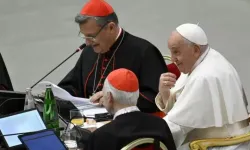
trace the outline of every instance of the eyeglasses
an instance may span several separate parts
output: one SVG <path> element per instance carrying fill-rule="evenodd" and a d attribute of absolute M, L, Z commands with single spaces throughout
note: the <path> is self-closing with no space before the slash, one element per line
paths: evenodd
<path fill-rule="evenodd" d="M 96 38 L 104 28 L 109 22 L 106 22 L 95 35 L 94 33 L 94 36 L 86 36 L 79 31 L 79 32 L 78 36 L 86 40 L 95 41 L 96 41 Z"/>

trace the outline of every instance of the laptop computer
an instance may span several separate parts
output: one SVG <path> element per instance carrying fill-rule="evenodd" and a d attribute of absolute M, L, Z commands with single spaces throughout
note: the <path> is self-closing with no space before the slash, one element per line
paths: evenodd
<path fill-rule="evenodd" d="M 31 110 L 27 110 L 20 112 L 16 113 L 7 115 L 7 116 L 0 117 L 0 135 L 5 147 L 9 149 L 16 149 L 20 147 L 23 147 L 21 142 L 17 136 L 23 133 L 38 131 L 46 129 L 46 126 L 41 117 L 37 109 L 29 109 Z M 8 135 L 10 134 L 15 134 L 13 135 Z"/>
<path fill-rule="evenodd" d="M 56 135 L 54 131 L 55 130 L 48 129 L 47 130 L 43 130 L 35 133 L 31 133 L 22 135 L 19 135 L 18 137 L 24 146 L 29 150 L 67 150 L 66 146 L 64 144 Z"/>

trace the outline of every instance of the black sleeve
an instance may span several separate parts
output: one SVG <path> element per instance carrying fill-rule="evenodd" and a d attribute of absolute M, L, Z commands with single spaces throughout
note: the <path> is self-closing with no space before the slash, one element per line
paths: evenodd
<path fill-rule="evenodd" d="M 83 79 L 82 78 L 82 61 L 83 53 L 82 53 L 76 64 L 72 70 L 59 82 L 58 86 L 64 89 L 70 93 L 71 95 L 79 97 L 83 97 L 84 96 L 82 90 L 83 92 L 83 85 L 81 84 Z"/>
<path fill-rule="evenodd" d="M 143 57 L 141 63 L 139 75 L 140 93 L 140 97 L 139 97 L 137 105 L 142 112 L 145 112 L 150 113 L 159 111 L 155 103 L 155 98 L 158 92 L 159 79 L 161 74 L 167 72 L 167 67 L 163 57 L 159 50 L 154 46 L 153 45 L 149 45 L 149 47 L 144 52 Z"/>
<path fill-rule="evenodd" d="M 90 150 L 94 150 L 95 146 L 95 134 L 94 136 L 95 132 L 92 132 L 94 133 L 90 133 L 92 134 L 90 135 L 87 143 L 86 144 L 85 148 L 83 149 Z"/>
<path fill-rule="evenodd" d="M 104 132 L 106 131 L 102 132 L 94 132 L 90 135 L 89 140 L 86 146 L 86 149 L 89 150 L 103 150 L 101 149 L 110 150 L 116 150 L 117 148 L 116 149 L 117 143 L 116 145 L 117 140 L 118 139 L 108 134 L 108 132 Z"/>
<path fill-rule="evenodd" d="M 165 138 L 164 138 L 162 142 L 166 144 L 164 145 L 168 148 L 166 149 L 172 150 L 176 150 L 176 146 L 174 141 L 173 136 L 169 127 L 166 121 L 162 119 L 163 124 L 165 124 L 165 131 L 161 133 L 164 133 L 164 135 L 162 135 L 167 137 Z"/>
<path fill-rule="evenodd" d="M 6 67 L 3 59 L 0 53 L 0 90 L 6 90 L 13 91 L 13 87 L 11 81 Z"/>

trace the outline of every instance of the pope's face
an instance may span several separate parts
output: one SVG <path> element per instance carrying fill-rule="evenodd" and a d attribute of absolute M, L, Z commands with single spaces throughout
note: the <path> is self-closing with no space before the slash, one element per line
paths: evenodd
<path fill-rule="evenodd" d="M 180 71 L 186 74 L 191 72 L 191 70 L 195 63 L 198 59 L 200 55 L 200 51 L 198 46 L 194 45 L 191 44 L 186 42 L 183 38 L 178 32 L 174 31 L 171 35 L 168 41 L 168 48 L 169 48 L 171 53 L 171 57 L 172 61 L 176 64 Z M 198 50 L 197 48 L 198 47 Z"/>
<path fill-rule="evenodd" d="M 112 31 L 113 23 L 107 23 L 102 26 L 99 26 L 94 19 L 89 19 L 87 22 L 79 25 L 81 37 L 82 37 L 86 40 L 86 44 L 92 46 L 95 52 L 98 53 L 103 53 L 109 50 L 110 46 L 110 42 L 112 37 Z M 110 27 L 111 25 L 111 29 L 110 31 Z"/>

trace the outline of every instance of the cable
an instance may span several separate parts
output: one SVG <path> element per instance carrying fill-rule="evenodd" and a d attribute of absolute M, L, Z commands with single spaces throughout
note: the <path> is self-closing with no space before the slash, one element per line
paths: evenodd
<path fill-rule="evenodd" d="M 0 108 L 7 102 L 11 100 L 18 100 L 22 99 L 23 100 L 25 98 L 11 98 L 7 99 L 0 104 Z"/>

